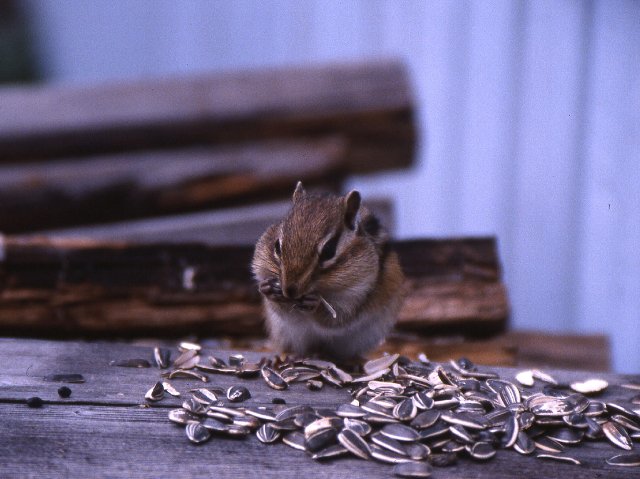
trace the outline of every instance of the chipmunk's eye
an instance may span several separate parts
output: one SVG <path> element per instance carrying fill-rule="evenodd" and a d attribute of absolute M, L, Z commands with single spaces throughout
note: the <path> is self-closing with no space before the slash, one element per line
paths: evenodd
<path fill-rule="evenodd" d="M 276 257 L 280 258 L 281 254 L 281 246 L 280 239 L 278 239 L 275 241 L 274 248 L 274 253 Z"/>
<path fill-rule="evenodd" d="M 319 261 L 324 262 L 329 260 L 335 256 L 338 242 L 339 238 L 339 235 L 335 235 L 325 243 L 319 255 Z"/>

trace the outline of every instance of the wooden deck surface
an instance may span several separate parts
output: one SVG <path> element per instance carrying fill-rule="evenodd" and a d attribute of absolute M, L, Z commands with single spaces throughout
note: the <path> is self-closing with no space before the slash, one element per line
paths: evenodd
<path fill-rule="evenodd" d="M 139 369 L 110 366 L 109 361 L 144 357 L 153 365 L 152 348 L 121 343 L 47 341 L 5 338 L 0 341 L 0 478 L 46 477 L 116 477 L 139 478 L 257 477 L 297 478 L 302 474 L 318 478 L 373 478 L 392 477 L 392 466 L 381 463 L 345 458 L 326 463 L 315 462 L 304 453 L 282 444 L 264 445 L 253 436 L 240 440 L 216 438 L 196 447 L 188 441 L 182 427 L 169 423 L 167 412 L 181 403 L 181 399 L 169 397 L 149 407 L 145 405 L 144 394 L 161 376 L 157 367 Z M 499 451 L 494 459 L 481 463 L 461 458 L 454 467 L 434 468 L 433 478 L 514 478 L 537 477 L 566 479 L 588 477 L 625 478 L 640 477 L 640 468 L 616 468 L 605 463 L 605 459 L 623 451 L 604 441 L 584 443 L 568 450 L 568 454 L 583 462 L 579 467 L 520 455 L 512 451 Z M 289 390 L 279 392 L 268 388 L 261 379 L 243 379 L 220 374 L 211 376 L 208 385 L 226 387 L 240 382 L 249 388 L 253 397 L 244 404 L 270 404 L 274 397 L 284 398 L 288 404 L 335 405 L 351 400 L 347 391 L 325 387 L 320 391 L 311 392 L 301 384 L 293 384 Z M 640 382 L 640 377 L 597 373 L 609 381 L 610 387 L 599 399 L 612 400 L 628 406 L 634 392 L 619 386 L 627 382 Z M 73 394 L 67 399 L 60 398 L 56 392 L 61 383 L 43 381 L 44 376 L 61 373 L 81 373 L 87 381 L 81 384 L 69 384 Z M 586 372 L 548 371 L 562 382 L 590 377 Z M 203 383 L 175 378 L 172 383 L 182 392 Z M 26 407 L 25 399 L 31 396 L 40 396 L 46 403 L 38 409 Z M 491 368 L 507 378 L 513 378 L 516 369 Z M 214 351 L 217 356 L 226 357 L 230 352 Z M 258 353 L 244 353 L 247 358 L 262 356 Z"/>

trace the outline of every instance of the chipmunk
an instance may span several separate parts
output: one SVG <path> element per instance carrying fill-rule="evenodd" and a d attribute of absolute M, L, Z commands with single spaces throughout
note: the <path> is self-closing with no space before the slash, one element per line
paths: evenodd
<path fill-rule="evenodd" d="M 319 354 L 342 360 L 354 359 L 380 343 L 388 332 L 402 303 L 404 278 L 396 253 L 390 250 L 387 234 L 375 216 L 362 206 L 360 193 L 354 190 L 343 196 L 309 194 L 299 181 L 292 196 L 292 207 L 281 222 L 270 226 L 257 242 L 252 263 L 252 270 L 263 298 L 268 332 L 275 349 L 300 355 Z"/>

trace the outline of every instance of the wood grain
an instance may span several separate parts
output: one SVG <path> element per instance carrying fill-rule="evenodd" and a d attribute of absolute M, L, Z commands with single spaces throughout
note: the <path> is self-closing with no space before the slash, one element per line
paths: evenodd
<path fill-rule="evenodd" d="M 0 264 L 0 331 L 20 334 L 95 335 L 169 335 L 186 331 L 197 333 L 261 334 L 262 328 L 260 297 L 249 270 L 253 249 L 249 246 L 210 247 L 205 245 L 167 244 L 139 245 L 67 239 L 5 237 L 4 242 L 4 259 Z M 400 314 L 399 327 L 424 331 L 452 331 L 472 335 L 485 335 L 504 329 L 508 314 L 508 303 L 505 290 L 501 284 L 494 239 L 488 238 L 445 240 L 416 240 L 396 242 L 395 246 L 409 280 L 406 304 Z"/>
<path fill-rule="evenodd" d="M 135 218 L 146 218 L 279 199 L 289 198 L 297 181 L 303 179 L 310 188 L 321 184 L 327 190 L 336 190 L 345 170 L 346 144 L 335 138 L 310 141 L 276 141 L 220 147 L 195 147 L 139 152 L 8 166 L 0 164 L 0 231 L 9 234 L 80 225 L 120 221 Z"/>
<path fill-rule="evenodd" d="M 218 145 L 269 139 L 324 137 L 339 134 L 348 141 L 350 148 L 347 162 L 349 170 L 359 172 L 410 166 L 413 157 L 415 141 L 412 98 L 405 69 L 397 62 L 386 61 L 361 64 L 333 65 L 158 79 L 96 86 L 11 88 L 0 92 L 0 161 L 13 162 L 55 157 L 80 156 L 135 150 L 172 148 L 202 144 Z"/>
<path fill-rule="evenodd" d="M 95 241 L 108 241 L 140 243 L 151 243 L 161 238 L 164 243 L 196 243 L 210 245 L 241 245 L 254 244 L 269 225 L 280 222 L 291 207 L 290 190 L 286 200 L 204 211 L 137 220 L 131 220 L 108 224 L 79 226 L 61 229 L 38 231 L 27 236 L 44 236 L 60 238 L 83 238 Z M 393 205 L 386 198 L 373 198 L 363 202 L 381 221 L 390 231 L 394 231 Z"/>
<path fill-rule="evenodd" d="M 59 342 L 0 338 L 0 360 L 5 367 L 0 369 L 0 453 L 3 477 L 129 477 L 134 478 L 163 477 L 298 477 L 302 470 L 316 478 L 345 477 L 388 478 L 392 472 L 389 465 L 355 459 L 342 459 L 328 463 L 316 463 L 305 454 L 282 445 L 265 446 L 252 437 L 246 440 L 214 439 L 198 447 L 188 442 L 181 427 L 171 424 L 165 416 L 175 402 L 161 402 L 150 408 L 139 407 L 144 390 L 156 381 L 159 369 L 136 369 L 108 366 L 107 358 L 143 357 L 151 353 L 151 347 L 103 342 Z M 583 443 L 579 447 L 569 448 L 567 454 L 580 460 L 583 466 L 571 466 L 520 455 L 512 451 L 500 451 L 492 461 L 480 463 L 462 459 L 453 467 L 434 470 L 434 477 L 444 478 L 475 477 L 479 479 L 537 477 L 569 479 L 589 477 L 626 478 L 640 477 L 640 470 L 609 467 L 603 460 L 620 452 L 604 441 Z M 346 391 L 326 387 L 320 392 L 292 389 L 277 393 L 290 404 L 340 404 L 349 397 Z M 88 378 L 84 384 L 71 385 L 74 393 L 66 401 L 55 396 L 56 384 L 43 382 L 40 375 L 52 372 L 82 372 Z M 612 385 L 601 399 L 625 403 L 632 394 L 618 385 L 627 382 L 640 382 L 640 376 L 607 375 L 600 375 Z M 268 388 L 262 381 L 246 381 L 255 398 L 264 401 L 270 398 L 263 395 Z M 587 373 L 549 370 L 561 382 L 587 377 Z M 23 400 L 35 393 L 47 401 L 41 409 L 28 409 Z M 225 386 L 230 376 L 216 375 L 211 384 Z M 508 368 L 495 368 L 504 377 L 513 377 L 516 370 Z M 181 392 L 191 387 L 190 382 L 175 383 Z M 205 351 L 224 357 L 228 351 Z M 256 353 L 244 352 L 245 356 L 254 358 Z"/>

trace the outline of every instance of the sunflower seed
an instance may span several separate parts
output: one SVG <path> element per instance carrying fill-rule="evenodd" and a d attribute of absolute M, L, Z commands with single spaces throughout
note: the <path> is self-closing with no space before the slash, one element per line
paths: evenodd
<path fill-rule="evenodd" d="M 470 429 L 481 430 L 486 428 L 488 426 L 483 422 L 470 414 L 460 413 L 444 412 L 440 415 L 441 419 L 450 424 L 455 424 L 463 426 Z"/>
<path fill-rule="evenodd" d="M 529 411 L 523 411 L 518 417 L 518 421 L 520 429 L 525 430 L 529 429 L 534 424 L 535 420 L 535 415 Z"/>
<path fill-rule="evenodd" d="M 409 478 L 421 478 L 430 477 L 432 472 L 432 468 L 430 464 L 425 462 L 406 462 L 408 463 L 397 464 L 393 469 L 393 474 L 398 477 Z"/>
<path fill-rule="evenodd" d="M 261 370 L 261 374 L 268 386 L 276 390 L 283 390 L 287 389 L 288 385 L 281 375 L 268 366 L 263 366 Z"/>
<path fill-rule="evenodd" d="M 606 409 L 611 415 L 616 414 L 620 414 L 632 418 L 636 419 L 640 418 L 640 416 L 632 410 L 625 407 L 619 404 L 608 402 L 610 403 L 606 403 Z"/>
<path fill-rule="evenodd" d="M 158 367 L 163 369 L 167 368 L 170 364 L 170 360 L 171 352 L 170 350 L 158 347 L 154 347 L 154 359 Z"/>
<path fill-rule="evenodd" d="M 369 459 L 371 456 L 371 449 L 367 443 L 360 436 L 350 429 L 343 429 L 337 436 L 339 442 L 350 452 L 354 455 L 363 459 Z"/>
<path fill-rule="evenodd" d="M 188 438 L 191 442 L 195 444 L 199 444 L 205 442 L 210 439 L 211 435 L 210 431 L 201 424 L 199 423 L 188 423 L 186 426 L 186 434 Z"/>
<path fill-rule="evenodd" d="M 396 464 L 408 462 L 412 462 L 412 459 L 406 456 L 381 447 L 375 444 L 370 445 L 371 457 L 381 462 Z"/>
<path fill-rule="evenodd" d="M 517 436 L 517 438 L 513 446 L 514 450 L 521 454 L 526 455 L 533 453 L 535 450 L 536 446 L 532 439 L 524 432 L 520 431 Z"/>
<path fill-rule="evenodd" d="M 360 407 L 349 404 L 342 404 L 337 408 L 336 413 L 339 417 L 348 418 L 362 418 L 367 414 L 367 410 Z"/>
<path fill-rule="evenodd" d="M 209 356 L 208 359 L 211 366 L 211 367 L 216 368 L 227 368 L 228 366 L 225 361 L 221 358 L 212 356 Z"/>
<path fill-rule="evenodd" d="M 327 302 L 323 296 L 319 295 L 318 296 L 318 297 L 323 305 L 332 317 L 334 319 L 338 318 L 337 317 L 337 313 L 330 303 Z"/>
<path fill-rule="evenodd" d="M 314 391 L 316 391 L 322 389 L 324 383 L 322 381 L 313 379 L 310 379 L 306 381 L 306 386 L 309 390 Z"/>
<path fill-rule="evenodd" d="M 252 430 L 258 429 L 261 425 L 259 420 L 253 416 L 249 415 L 242 415 L 244 416 L 233 417 L 233 424 L 239 426 L 243 426 L 247 427 Z"/>
<path fill-rule="evenodd" d="M 436 467 L 448 467 L 456 464 L 457 460 L 457 455 L 454 453 L 438 453 L 429 455 L 429 463 Z"/>
<path fill-rule="evenodd" d="M 417 412 L 417 408 L 414 402 L 410 397 L 398 403 L 394 408 L 392 412 L 394 416 L 398 419 L 402 421 L 407 421 L 412 419 L 416 416 Z"/>
<path fill-rule="evenodd" d="M 345 455 L 349 452 L 346 448 L 339 444 L 336 444 L 325 448 L 312 454 L 312 459 L 317 460 L 324 460 L 331 459 Z"/>
<path fill-rule="evenodd" d="M 152 401 L 159 401 L 163 399 L 165 390 L 163 386 L 162 382 L 156 382 L 156 384 L 145 393 L 145 399 Z"/>
<path fill-rule="evenodd" d="M 556 385 L 559 383 L 552 376 L 542 371 L 537 369 L 534 369 L 530 372 L 532 372 L 532 376 L 536 379 L 546 382 L 550 384 Z"/>
<path fill-rule="evenodd" d="M 305 359 L 302 361 L 302 365 L 309 366 L 319 369 L 319 370 L 331 368 L 337 366 L 332 362 L 328 361 L 319 359 L 313 359 L 309 358 L 311 359 Z"/>
<path fill-rule="evenodd" d="M 218 397 L 216 393 L 210 389 L 204 388 L 195 388 L 188 391 L 191 392 L 193 398 L 204 405 L 208 405 L 212 403 L 216 403 L 218 401 Z"/>
<path fill-rule="evenodd" d="M 280 430 L 274 429 L 268 422 L 259 428 L 256 434 L 258 440 L 263 443 L 272 443 L 276 441 L 280 438 L 282 434 Z"/>
<path fill-rule="evenodd" d="M 564 449 L 562 445 L 546 436 L 540 436 L 533 439 L 536 447 L 542 450 L 547 452 L 558 453 L 562 452 Z"/>
<path fill-rule="evenodd" d="M 447 453 L 453 452 L 456 453 L 461 451 L 465 449 L 465 445 L 457 441 L 453 440 L 449 440 L 439 448 L 441 451 Z"/>
<path fill-rule="evenodd" d="M 630 454 L 623 454 L 614 456 L 610 458 L 606 459 L 607 464 L 616 466 L 631 467 L 640 467 L 640 454 L 636 453 Z"/>
<path fill-rule="evenodd" d="M 270 410 L 263 408 L 258 407 L 256 408 L 246 408 L 245 413 L 265 421 L 276 421 L 276 415 Z"/>
<path fill-rule="evenodd" d="M 606 436 L 610 441 L 613 444 L 623 449 L 627 450 L 631 450 L 633 446 L 632 441 L 624 427 L 611 421 L 606 421 L 602 426 L 603 431 Z"/>
<path fill-rule="evenodd" d="M 392 354 L 394 355 L 383 356 L 380 358 L 374 359 L 369 361 L 364 364 L 363 369 L 366 375 L 373 374 L 381 370 L 389 369 L 399 358 L 399 354 Z"/>
<path fill-rule="evenodd" d="M 588 428 L 588 424 L 586 420 L 586 416 L 582 413 L 572 413 L 562 418 L 565 423 L 570 426 L 576 428 L 580 429 L 584 429 Z"/>
<path fill-rule="evenodd" d="M 181 369 L 175 369 L 165 376 L 164 372 L 162 377 L 167 377 L 168 379 L 183 378 L 193 379 L 197 379 L 203 382 L 208 382 L 208 376 L 196 372 L 191 370 Z"/>
<path fill-rule="evenodd" d="M 429 427 L 419 431 L 419 437 L 421 440 L 426 439 L 431 439 L 440 436 L 449 432 L 449 426 L 443 422 L 439 422 Z"/>
<path fill-rule="evenodd" d="M 257 363 L 253 363 L 245 362 L 237 368 L 237 376 L 241 378 L 248 378 L 258 376 L 262 367 Z"/>
<path fill-rule="evenodd" d="M 613 414 L 610 419 L 630 431 L 639 432 L 640 430 L 640 420 L 635 420 L 627 416 L 620 414 Z"/>
<path fill-rule="evenodd" d="M 340 380 L 343 385 L 351 383 L 354 379 L 353 376 L 342 369 L 336 366 L 333 366 L 326 370 L 329 371 L 336 377 Z"/>
<path fill-rule="evenodd" d="M 601 438 L 604 434 L 602 428 L 598 422 L 591 417 L 585 415 L 585 421 L 587 425 L 587 428 L 585 432 L 585 437 L 592 439 L 597 439 Z"/>
<path fill-rule="evenodd" d="M 318 430 L 307 436 L 305 433 L 305 445 L 307 451 L 316 452 L 329 446 L 335 443 L 336 439 L 337 433 L 336 429 L 332 428 L 327 428 Z"/>
<path fill-rule="evenodd" d="M 408 457 L 414 460 L 422 460 L 428 457 L 431 452 L 429 447 L 423 443 L 417 442 L 403 444 L 406 453 Z"/>
<path fill-rule="evenodd" d="M 449 430 L 454 438 L 466 444 L 472 444 L 474 441 L 474 439 L 470 432 L 466 430 L 463 426 L 457 424 L 449 426 Z"/>
<path fill-rule="evenodd" d="M 305 405 L 299 405 L 297 406 L 292 406 L 286 407 L 280 410 L 277 414 L 275 419 L 279 421 L 290 419 L 295 419 L 296 416 L 300 414 L 314 413 L 314 409 L 309 406 Z"/>
<path fill-rule="evenodd" d="M 250 398 L 251 398 L 251 394 L 247 388 L 243 386 L 232 386 L 228 388 L 226 393 L 227 399 L 232 402 L 242 402 Z"/>
<path fill-rule="evenodd" d="M 538 394 L 530 397 L 527 401 L 527 408 L 537 416 L 563 416 L 571 413 L 575 411 L 575 404 L 574 404 L 566 399 L 543 395 L 544 394 Z"/>
<path fill-rule="evenodd" d="M 356 383 L 362 383 L 377 380 L 387 375 L 390 371 L 389 369 L 383 369 L 366 376 L 359 377 L 352 380 L 351 382 Z"/>
<path fill-rule="evenodd" d="M 475 459 L 480 460 L 487 460 L 495 456 L 496 452 L 495 448 L 490 444 L 486 442 L 477 442 L 472 445 L 469 445 L 465 447 L 470 456 Z"/>
<path fill-rule="evenodd" d="M 298 429 L 300 427 L 296 424 L 295 417 L 291 417 L 289 418 L 275 421 L 271 423 L 272 427 L 279 430 L 288 431 L 293 431 Z"/>
<path fill-rule="evenodd" d="M 198 351 L 194 350 L 186 350 L 178 356 L 174 361 L 174 367 L 178 369 L 192 369 L 199 361 Z"/>
<path fill-rule="evenodd" d="M 345 418 L 343 422 L 344 423 L 344 427 L 353 430 L 357 434 L 364 437 L 370 434 L 372 430 L 371 426 L 366 422 L 358 419 L 352 418 Z"/>
<path fill-rule="evenodd" d="M 245 361 L 244 355 L 240 354 L 231 354 L 233 355 L 229 355 L 228 362 L 229 365 L 238 367 L 243 365 Z"/>
<path fill-rule="evenodd" d="M 248 436 L 252 432 L 248 427 L 235 424 L 228 424 L 224 432 L 227 435 L 233 437 L 239 437 L 239 438 Z"/>
<path fill-rule="evenodd" d="M 427 391 L 420 391 L 412 396 L 413 401 L 416 403 L 416 407 L 421 410 L 429 410 L 433 408 L 434 402 L 433 398 L 429 397 Z"/>
<path fill-rule="evenodd" d="M 210 431 L 218 433 L 226 433 L 229 424 L 228 419 L 224 422 L 221 420 L 211 417 L 207 417 L 202 421 L 202 425 Z"/>
<path fill-rule="evenodd" d="M 179 351 L 183 352 L 191 350 L 194 351 L 198 352 L 201 350 L 201 346 L 199 344 L 185 341 L 184 341 L 180 343 L 178 347 Z"/>
<path fill-rule="evenodd" d="M 169 412 L 168 417 L 171 422 L 178 424 L 185 425 L 191 422 L 195 423 L 200 422 L 197 416 L 194 415 L 184 409 L 174 409 Z"/>
<path fill-rule="evenodd" d="M 411 422 L 410 426 L 418 430 L 425 429 L 433 425 L 437 422 L 440 417 L 440 411 L 436 410 L 430 410 L 419 413 Z"/>
<path fill-rule="evenodd" d="M 503 447 L 508 448 L 513 446 L 518 438 L 520 431 L 519 422 L 515 415 L 511 415 L 506 421 L 504 426 Z"/>
<path fill-rule="evenodd" d="M 381 433 L 377 432 L 370 437 L 371 441 L 377 445 L 383 448 L 402 455 L 407 455 L 404 446 L 400 442 Z"/>
<path fill-rule="evenodd" d="M 175 397 L 179 397 L 180 396 L 180 392 L 173 387 L 171 383 L 167 381 L 163 381 L 162 384 L 165 391 L 169 394 Z"/>
<path fill-rule="evenodd" d="M 577 444 L 583 439 L 584 435 L 584 431 L 578 429 L 563 427 L 552 430 L 548 433 L 548 437 L 553 440 L 559 443 L 568 445 Z"/>
<path fill-rule="evenodd" d="M 525 370 L 518 372 L 516 375 L 516 379 L 521 385 L 525 386 L 530 387 L 534 385 L 534 381 L 533 372 L 530 370 Z"/>
<path fill-rule="evenodd" d="M 604 380 L 600 379 L 589 379 L 582 382 L 574 382 L 570 384 L 571 389 L 577 392 L 584 394 L 595 394 L 601 392 L 608 387 L 608 382 Z"/>
<path fill-rule="evenodd" d="M 182 408 L 193 414 L 200 415 L 205 415 L 207 410 L 207 409 L 204 405 L 193 398 L 189 398 L 182 402 Z"/>
<path fill-rule="evenodd" d="M 590 401 L 589 406 L 582 412 L 587 416 L 593 417 L 598 416 L 602 414 L 606 411 L 606 407 L 604 403 L 597 401 Z"/>
<path fill-rule="evenodd" d="M 420 439 L 420 434 L 414 429 L 408 426 L 398 423 L 393 424 L 388 424 L 382 427 L 380 433 L 386 436 L 399 441 L 407 442 L 411 442 Z"/>
<path fill-rule="evenodd" d="M 580 461 L 574 458 L 566 456 L 560 456 L 548 454 L 539 454 L 535 457 L 542 459 L 552 460 L 562 462 L 568 463 L 576 465 L 581 465 Z"/>
<path fill-rule="evenodd" d="M 343 425 L 343 421 L 339 418 L 334 417 L 330 418 L 324 417 L 315 420 L 304 427 L 304 432 L 306 440 L 311 436 L 321 431 L 329 429 L 336 430 L 341 429 Z"/>

